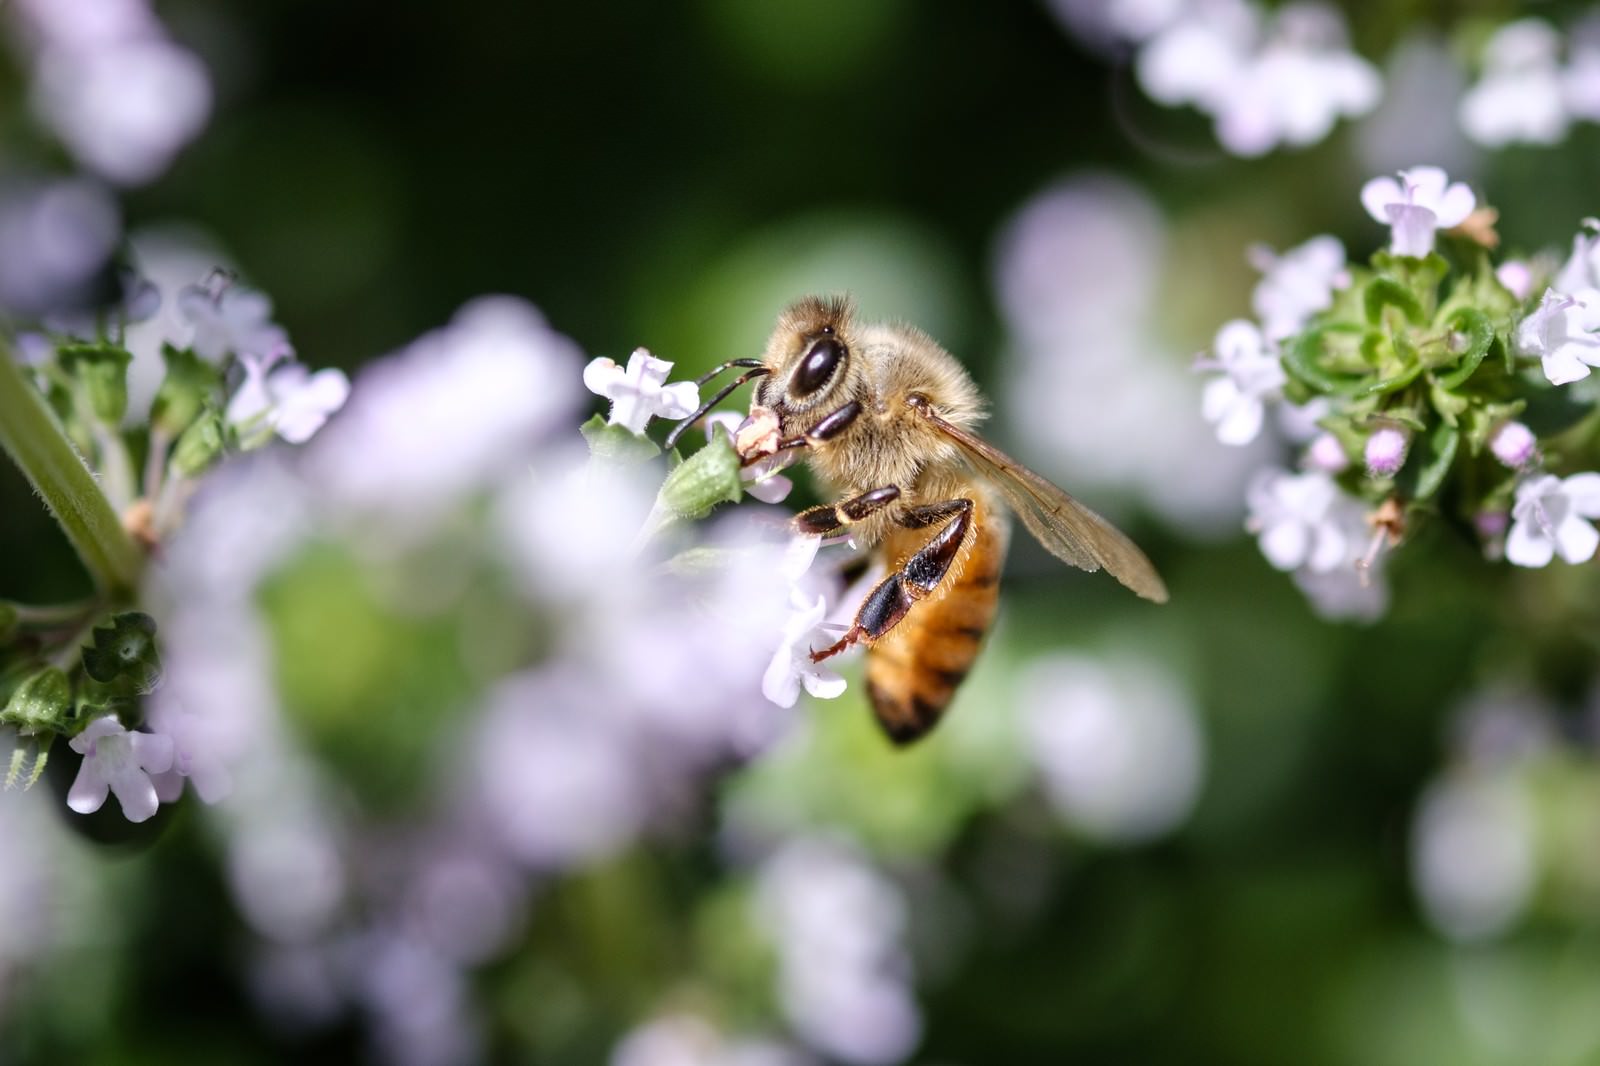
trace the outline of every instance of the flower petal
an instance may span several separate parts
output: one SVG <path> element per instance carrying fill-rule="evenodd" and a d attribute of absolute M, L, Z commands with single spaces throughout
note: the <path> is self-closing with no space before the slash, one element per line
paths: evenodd
<path fill-rule="evenodd" d="M 1600 517 L 1600 473 L 1583 473 L 1568 477 L 1562 483 L 1562 492 L 1567 497 L 1576 513 L 1585 517 L 1593 518 Z"/>
<path fill-rule="evenodd" d="M 70 809 L 81 814 L 89 814 L 98 810 L 104 803 L 109 791 L 109 784 L 101 773 L 96 759 L 91 756 L 84 759 L 68 795 L 67 802 Z"/>
<path fill-rule="evenodd" d="M 798 699 L 800 688 L 799 680 L 789 645 L 785 644 L 776 652 L 763 676 L 762 691 L 765 698 L 780 707 L 789 708 L 794 706 Z"/>
<path fill-rule="evenodd" d="M 826 669 L 813 665 L 804 671 L 803 680 L 806 691 L 816 698 L 825 699 L 836 698 L 844 692 L 847 686 L 844 678 Z"/>
<path fill-rule="evenodd" d="M 590 391 L 604 397 L 610 398 L 617 385 L 623 380 L 624 373 L 615 361 L 606 357 L 598 357 L 587 364 L 583 372 L 583 381 L 586 388 Z"/>
<path fill-rule="evenodd" d="M 1505 558 L 1515 565 L 1535 568 L 1547 566 L 1554 556 L 1554 546 L 1551 540 L 1543 534 L 1531 520 L 1521 519 L 1514 523 L 1506 541 Z"/>
<path fill-rule="evenodd" d="M 1564 346 L 1541 357 L 1541 367 L 1548 381 L 1555 385 L 1564 385 L 1587 377 L 1591 372 L 1590 366 L 1577 356 L 1570 346 Z"/>
<path fill-rule="evenodd" d="M 1555 532 L 1556 548 L 1563 559 L 1569 563 L 1576 564 L 1588 561 L 1600 545 L 1600 532 L 1589 522 L 1575 515 L 1570 515 L 1557 525 Z"/>
<path fill-rule="evenodd" d="M 1403 203 L 1405 199 L 1403 192 L 1395 178 L 1386 176 L 1372 179 L 1365 183 L 1361 191 L 1361 202 L 1372 218 L 1381 223 L 1388 224 L 1390 220 L 1385 208 L 1390 204 Z"/>

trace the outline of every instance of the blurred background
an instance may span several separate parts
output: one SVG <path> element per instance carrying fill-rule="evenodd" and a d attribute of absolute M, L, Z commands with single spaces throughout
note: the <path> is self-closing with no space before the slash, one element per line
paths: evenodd
<path fill-rule="evenodd" d="M 66 811 L 70 755 L 34 791 L 0 795 L 0 1062 L 328 1061 L 685 1064 L 1057 1062 L 1419 1064 L 1600 1062 L 1600 779 L 1594 567 L 1512 572 L 1442 525 L 1397 553 L 1370 601 L 1327 619 L 1244 531 L 1246 482 L 1287 455 L 1282 435 L 1230 449 L 1201 418 L 1196 360 L 1225 320 L 1251 315 L 1252 245 L 1282 250 L 1330 232 L 1360 261 L 1387 240 L 1357 199 L 1362 181 L 1418 162 L 1441 165 L 1497 208 L 1507 250 L 1562 254 L 1583 217 L 1599 212 L 1600 130 L 1579 114 L 1547 143 L 1483 143 L 1456 118 L 1495 28 L 1530 13 L 1550 20 L 1575 63 L 1585 4 L 1352 4 L 1348 45 L 1381 81 L 1381 93 L 1308 141 L 1237 152 L 1202 111 L 1154 98 L 1128 19 L 1182 5 L 908 0 L 582 5 L 164 2 L 155 13 L 210 79 L 192 137 L 142 174 L 117 174 L 40 117 L 39 3 L 12 3 L 9 62 L 0 73 L 0 179 L 10 191 L 97 171 L 134 263 L 169 293 L 225 265 L 268 294 L 302 361 L 349 370 L 360 403 L 364 365 L 401 351 L 483 293 L 526 299 L 587 358 L 647 347 L 686 376 L 759 350 L 779 309 L 805 292 L 853 292 L 866 316 L 920 324 L 963 360 L 995 403 L 990 435 L 1129 530 L 1167 577 L 1173 602 L 1158 610 L 1016 538 L 996 630 L 942 727 L 910 751 L 891 750 L 872 723 L 853 663 L 845 696 L 784 711 L 751 696 L 717 698 L 761 737 L 714 753 L 639 752 L 616 708 L 661 695 L 614 692 L 620 674 L 679 691 L 683 722 L 703 708 L 694 677 L 642 608 L 602 617 L 537 575 L 525 599 L 506 587 L 458 495 L 414 528 L 307 519 L 263 561 L 220 556 L 238 589 L 181 556 L 149 593 L 192 703 L 253 710 L 233 796 L 212 808 L 190 798 L 142 826 Z M 0 463 L 0 594 L 38 604 L 82 595 L 88 579 L 15 468 Z M 570 450 L 589 398 L 566 351 L 518 388 L 567 398 L 537 449 Z M 261 462 L 226 487 L 234 526 L 265 527 L 303 496 Z M 391 415 L 443 449 L 472 419 L 429 418 L 415 389 Z M 210 626 L 222 601 L 250 630 L 222 654 L 191 635 Z M 367 451 L 380 492 L 413 494 L 406 465 Z M 56 7 L 89 25 L 97 3 Z M 818 498 L 802 473 L 794 504 Z"/>

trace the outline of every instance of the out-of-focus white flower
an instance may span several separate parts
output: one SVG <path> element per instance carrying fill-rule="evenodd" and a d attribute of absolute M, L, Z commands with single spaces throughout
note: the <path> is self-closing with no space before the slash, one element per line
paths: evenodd
<path fill-rule="evenodd" d="M 1182 16 L 1165 21 L 1164 27 L 1145 42 L 1136 59 L 1136 72 L 1141 86 L 1152 99 L 1169 106 L 1191 104 L 1212 114 L 1223 105 L 1232 82 L 1247 65 L 1261 32 L 1259 11 L 1254 5 L 1235 0 L 1185 5 Z"/>
<path fill-rule="evenodd" d="M 1495 430 L 1489 441 L 1491 452 L 1500 463 L 1514 470 L 1518 470 L 1528 465 L 1537 455 L 1537 439 L 1531 430 L 1524 424 L 1515 421 L 1506 423 Z"/>
<path fill-rule="evenodd" d="M 159 37 L 141 36 L 101 42 L 88 47 L 47 47 L 38 63 L 34 99 L 36 109 L 84 165 L 104 177 L 122 184 L 144 184 L 166 170 L 175 154 L 199 133 L 211 111 L 211 87 L 206 68 L 192 52 Z"/>
<path fill-rule="evenodd" d="M 1455 940 L 1472 941 L 1492 937 L 1513 925 L 1527 908 L 1537 877 L 1536 826 L 1529 796 L 1514 776 L 1462 776 L 1438 782 L 1425 793 L 1412 830 L 1411 866 L 1413 881 L 1429 920 L 1442 933 Z"/>
<path fill-rule="evenodd" d="M 82 815 L 98 811 L 110 792 L 115 794 L 129 822 L 143 822 L 154 815 L 158 807 L 158 796 L 150 775 L 169 770 L 173 761 L 173 744 L 170 737 L 127 731 L 113 714 L 96 719 L 70 741 L 71 749 L 85 756 L 68 796 L 68 807 Z"/>
<path fill-rule="evenodd" d="M 1414 22 L 1383 60 L 1383 96 L 1381 102 L 1354 130 L 1358 169 L 1371 173 L 1393 173 L 1419 159 L 1428 159 L 1450 172 L 1466 172 L 1474 163 L 1481 151 L 1468 139 L 1458 123 L 1442 117 L 1453 114 L 1469 82 L 1454 43 L 1420 22 Z"/>
<path fill-rule="evenodd" d="M 1322 432 L 1312 440 L 1305 453 L 1305 463 L 1308 469 L 1329 474 L 1337 474 L 1348 468 L 1349 460 L 1343 446 L 1332 433 Z"/>
<path fill-rule="evenodd" d="M 772 454 L 740 470 L 740 478 L 748 494 L 760 501 L 771 504 L 782 502 L 792 490 L 793 482 L 778 472 L 800 459 L 800 449 L 789 449 Z M 709 442 L 720 428 L 732 442 L 745 416 L 730 412 L 718 412 L 707 417 L 705 421 L 706 438 Z"/>
<path fill-rule="evenodd" d="M 655 1018 L 628 1033 L 612 1052 L 609 1066 L 809 1066 L 814 1060 L 797 1049 L 768 1040 L 730 1039 L 701 1017 L 688 1014 L 670 1014 Z"/>
<path fill-rule="evenodd" d="M 1258 535 L 1262 552 L 1273 566 L 1286 572 L 1305 566 L 1316 572 L 1328 572 L 1346 562 L 1351 554 L 1347 513 L 1360 513 L 1361 503 L 1345 495 L 1325 472 L 1312 472 L 1296 475 L 1279 470 L 1261 471 L 1246 493 L 1250 514 L 1246 527 Z"/>
<path fill-rule="evenodd" d="M 150 726 L 155 733 L 170 738 L 173 746 L 173 759 L 171 768 L 152 777 L 159 800 L 164 803 L 175 803 L 181 795 L 185 778 L 192 782 L 196 792 L 205 803 L 217 803 L 232 790 L 232 776 L 226 765 L 239 755 L 231 742 L 232 724 L 225 711 L 212 717 L 187 711 L 176 706 L 169 700 L 153 705 L 150 715 Z"/>
<path fill-rule="evenodd" d="M 1580 38 L 1572 42 L 1569 53 L 1569 64 L 1563 75 L 1563 100 L 1572 117 L 1591 121 L 1600 121 L 1600 41 Z"/>
<path fill-rule="evenodd" d="M 1525 18 L 1500 27 L 1486 45 L 1483 77 L 1461 99 L 1458 111 L 1462 127 L 1475 142 L 1494 149 L 1513 143 L 1557 144 L 1566 136 L 1570 120 L 1565 101 L 1564 77 L 1559 64 L 1561 38 L 1557 31 L 1541 18 Z"/>
<path fill-rule="evenodd" d="M 1071 823 L 1090 836 L 1107 842 L 1128 843 L 1148 840 L 1172 831 L 1188 817 L 1196 802 L 1204 775 L 1204 744 L 1193 706 L 1181 687 L 1155 660 L 1117 660 L 1107 663 L 1081 656 L 1057 655 L 1034 661 L 1020 680 L 1020 701 L 1031 752 L 1054 804 Z"/>
<path fill-rule="evenodd" d="M 1452 228 L 1464 221 L 1476 206 L 1476 199 L 1470 188 L 1462 182 L 1450 182 L 1442 169 L 1432 166 L 1418 166 L 1399 172 L 1400 182 L 1386 176 L 1372 179 L 1363 186 L 1361 197 L 1363 205 L 1375 220 L 1390 226 L 1392 232 L 1391 249 L 1397 256 L 1424 257 L 1433 251 L 1436 230 Z"/>
<path fill-rule="evenodd" d="M 1266 339 L 1278 341 L 1300 331 L 1313 314 L 1332 306 L 1334 291 L 1350 284 L 1344 248 L 1337 238 L 1322 234 L 1278 256 L 1265 247 L 1253 250 L 1252 262 L 1264 275 L 1253 292 L 1252 305 L 1261 322 Z"/>
<path fill-rule="evenodd" d="M 921 1020 L 910 984 L 911 961 L 900 941 L 905 924 L 905 902 L 895 885 L 869 865 L 852 847 L 826 838 L 800 838 L 787 843 L 763 864 L 758 876 L 757 913 L 776 943 L 779 957 L 779 994 L 785 1015 L 801 1038 L 830 1058 L 866 1066 L 901 1062 L 910 1054 L 921 1034 Z"/>
<path fill-rule="evenodd" d="M 1392 477 L 1398 473 L 1404 463 L 1409 448 L 1409 438 L 1403 430 L 1393 426 L 1381 426 L 1367 438 L 1364 448 L 1364 460 L 1368 474 L 1375 478 Z"/>
<path fill-rule="evenodd" d="M 694 412 L 699 404 L 698 386 L 693 382 L 665 383 L 674 363 L 653 357 L 645 348 L 638 348 L 631 355 L 625 368 L 606 357 L 595 358 L 584 368 L 583 381 L 589 390 L 612 401 L 608 424 L 621 425 L 636 434 L 641 434 L 652 417 L 680 419 Z"/>
<path fill-rule="evenodd" d="M 1558 554 L 1569 564 L 1588 562 L 1600 545 L 1600 533 L 1589 519 L 1600 518 L 1600 473 L 1581 473 L 1562 479 L 1550 474 L 1528 478 L 1518 485 L 1512 514 L 1513 523 L 1506 545 L 1506 558 L 1514 564 L 1527 567 L 1544 567 Z"/>
<path fill-rule="evenodd" d="M 1574 238 L 1572 249 L 1552 283 L 1552 287 L 1559 292 L 1568 294 L 1593 289 L 1600 289 L 1600 221 L 1590 219 L 1585 221 L 1584 227 Z"/>
<path fill-rule="evenodd" d="M 224 281 L 189 286 L 178 292 L 177 303 L 180 311 L 194 326 L 194 334 L 190 346 L 195 353 L 208 360 L 216 361 L 231 353 L 241 356 L 250 355 L 262 359 L 276 359 L 291 353 L 286 332 L 271 319 L 272 305 L 269 297 L 258 291 Z"/>
<path fill-rule="evenodd" d="M 290 443 L 302 444 L 309 440 L 346 401 L 350 390 L 349 380 L 342 370 L 328 367 L 313 374 L 305 365 L 293 360 L 244 354 L 239 358 L 246 377 L 230 400 L 226 411 L 227 421 L 246 438 L 276 434 Z"/>
<path fill-rule="evenodd" d="M 1518 324 L 1515 336 L 1516 347 L 1521 354 L 1540 358 L 1545 376 L 1553 385 L 1564 385 L 1589 376 L 1592 367 L 1600 366 L 1600 290 L 1582 289 L 1570 295 L 1547 289 L 1538 307 Z"/>
<path fill-rule="evenodd" d="M 575 380 L 579 357 L 575 344 L 550 328 L 533 306 L 515 297 L 478 298 L 464 306 L 447 326 L 423 335 L 402 351 L 362 368 L 341 416 L 316 441 L 308 457 L 312 473 L 333 495 L 354 506 L 415 515 L 430 514 L 448 499 L 525 466 L 542 437 L 577 412 L 579 396 Z"/>
<path fill-rule="evenodd" d="M 846 687 L 846 680 L 810 658 L 813 640 L 824 646 L 832 643 L 822 625 L 828 611 L 825 598 L 818 596 L 813 603 L 796 588 L 792 598 L 793 614 L 785 624 L 780 644 L 773 656 L 762 681 L 762 694 L 776 705 L 787 708 L 794 706 L 803 684 L 806 691 L 817 698 L 832 699 L 842 694 Z"/>
<path fill-rule="evenodd" d="M 311 789 L 291 757 L 280 765 L 265 769 L 262 781 L 293 792 L 276 797 L 260 795 L 259 788 L 241 788 L 225 806 L 236 823 L 230 836 L 227 866 L 229 882 L 241 913 L 256 931 L 284 943 L 310 940 L 327 932 L 347 894 L 347 878 L 334 818 L 306 809 Z M 284 811 L 252 810 L 246 805 L 274 800 L 284 801 Z M 281 760 L 284 753 L 270 752 L 266 757 Z"/>
<path fill-rule="evenodd" d="M 1241 319 L 1227 322 L 1217 334 L 1213 347 L 1217 367 L 1225 375 L 1208 383 L 1202 398 L 1202 412 L 1206 420 L 1216 424 L 1218 440 L 1229 445 L 1249 444 L 1259 434 L 1264 415 L 1264 400 L 1274 396 L 1287 380 L 1274 347 L 1268 343 L 1254 323 Z"/>
<path fill-rule="evenodd" d="M 484 1061 L 483 1037 L 480 1024 L 470 1007 L 467 980 L 461 969 L 426 946 L 383 928 L 364 935 L 355 949 L 362 961 L 355 975 L 355 994 L 373 1017 L 377 1059 L 400 1066 L 445 1066 Z"/>
<path fill-rule="evenodd" d="M 1525 300 L 1532 294 L 1533 280 L 1533 271 L 1531 266 L 1526 260 L 1507 260 L 1494 269 L 1496 278 L 1517 300 Z"/>
<path fill-rule="evenodd" d="M 90 281 L 97 275 L 115 249 L 121 223 L 116 204 L 100 184 L 83 178 L 45 183 L 8 183 L 0 186 L 0 307 L 29 317 L 84 305 Z"/>

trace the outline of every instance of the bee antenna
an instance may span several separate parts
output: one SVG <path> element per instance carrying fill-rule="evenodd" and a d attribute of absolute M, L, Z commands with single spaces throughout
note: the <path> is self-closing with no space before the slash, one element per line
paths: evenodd
<path fill-rule="evenodd" d="M 704 385 L 729 369 L 736 367 L 750 368 L 764 366 L 763 361 L 758 358 L 740 358 L 730 360 L 708 371 L 695 379 L 695 384 Z"/>
<path fill-rule="evenodd" d="M 750 380 L 770 374 L 771 370 L 758 362 L 754 368 L 748 370 L 716 393 L 712 398 L 701 405 L 699 409 L 687 418 L 677 423 L 665 439 L 665 450 L 671 450 L 684 432 L 736 389 Z M 728 365 L 746 365 L 741 361 L 734 361 Z"/>

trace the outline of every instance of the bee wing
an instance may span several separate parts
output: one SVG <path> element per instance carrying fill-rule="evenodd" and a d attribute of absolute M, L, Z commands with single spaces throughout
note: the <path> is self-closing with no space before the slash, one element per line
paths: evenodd
<path fill-rule="evenodd" d="M 940 432 L 960 447 L 964 460 L 981 476 L 993 484 L 1030 532 L 1051 554 L 1090 573 L 1103 568 L 1141 597 L 1160 603 L 1168 600 L 1167 588 L 1147 557 L 1126 535 L 1061 489 L 978 436 L 944 421 L 923 404 L 918 409 Z"/>

